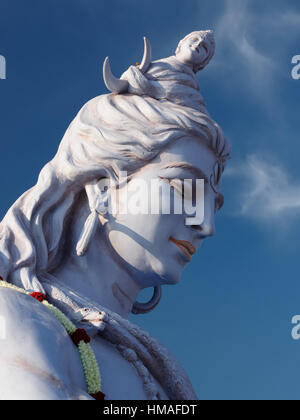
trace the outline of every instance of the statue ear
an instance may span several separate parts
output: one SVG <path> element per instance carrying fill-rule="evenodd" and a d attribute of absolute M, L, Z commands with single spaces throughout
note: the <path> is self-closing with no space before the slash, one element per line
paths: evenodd
<path fill-rule="evenodd" d="M 95 209 L 99 214 L 106 214 L 108 209 L 107 207 L 109 194 L 109 190 L 111 183 L 110 178 L 103 178 L 100 180 L 95 180 L 90 183 L 86 184 L 85 188 L 88 200 L 89 206 L 92 213 Z"/>
<path fill-rule="evenodd" d="M 108 191 L 109 190 L 105 191 L 105 186 L 109 187 L 109 179 L 101 179 L 100 181 L 96 180 L 89 183 L 85 185 L 85 188 L 88 200 L 90 211 L 90 213 L 86 220 L 76 247 L 76 251 L 78 256 L 84 255 L 87 251 L 89 245 L 96 232 L 98 226 L 100 222 L 99 217 L 107 213 Z"/>

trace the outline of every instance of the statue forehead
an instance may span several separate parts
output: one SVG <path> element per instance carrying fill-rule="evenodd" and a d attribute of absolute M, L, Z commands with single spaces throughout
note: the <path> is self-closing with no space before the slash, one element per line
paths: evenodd
<path fill-rule="evenodd" d="M 167 147 L 154 159 L 145 165 L 137 172 L 146 172 L 157 169 L 158 167 L 167 165 L 170 163 L 184 162 L 198 168 L 207 173 L 210 173 L 217 161 L 217 157 L 211 148 L 203 141 L 190 137 L 186 137 L 186 138 L 178 140 Z"/>
<path fill-rule="evenodd" d="M 205 141 L 197 138 L 191 137 L 185 137 L 175 142 L 170 145 L 162 152 L 161 157 L 161 161 L 170 160 L 175 160 L 180 157 L 185 159 L 194 164 L 200 164 L 209 161 L 216 161 L 216 157 L 214 153 Z"/>

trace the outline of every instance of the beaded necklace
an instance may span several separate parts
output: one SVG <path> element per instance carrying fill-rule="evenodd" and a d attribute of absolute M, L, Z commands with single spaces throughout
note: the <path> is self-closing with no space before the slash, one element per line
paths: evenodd
<path fill-rule="evenodd" d="M 48 302 L 44 294 L 37 292 L 30 293 L 21 288 L 15 286 L 0 279 L 0 286 L 6 288 L 11 289 L 30 296 L 36 299 L 51 311 L 62 325 L 70 336 L 74 344 L 77 346 L 80 356 L 85 376 L 88 392 L 95 400 L 104 400 L 105 396 L 101 391 L 101 377 L 100 372 L 95 355 L 90 345 L 90 338 L 84 329 L 78 328 L 73 324 L 65 314 L 53 305 Z"/>

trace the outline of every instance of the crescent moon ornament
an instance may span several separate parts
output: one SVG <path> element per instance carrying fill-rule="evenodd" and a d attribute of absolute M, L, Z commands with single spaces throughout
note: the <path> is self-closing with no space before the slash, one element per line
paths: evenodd
<path fill-rule="evenodd" d="M 109 90 L 113 93 L 127 93 L 129 84 L 127 80 L 123 80 L 115 77 L 112 73 L 108 56 L 104 61 L 103 68 L 103 76 L 104 82 L 108 90 Z M 139 70 L 144 74 L 149 68 L 151 64 L 152 58 L 152 50 L 151 45 L 148 39 L 144 36 L 144 53 L 142 61 L 140 65 L 138 65 Z"/>
<path fill-rule="evenodd" d="M 109 57 L 106 57 L 106 58 L 103 65 L 103 76 L 104 82 L 108 90 L 109 90 L 114 93 L 123 93 L 127 92 L 128 88 L 128 83 L 126 80 L 122 80 L 117 78 L 112 74 L 109 61 Z"/>
<path fill-rule="evenodd" d="M 143 73 L 145 73 L 148 69 L 151 64 L 152 58 L 152 50 L 151 45 L 149 41 L 145 36 L 144 39 L 144 53 L 142 61 L 140 65 L 139 66 L 140 71 Z"/>

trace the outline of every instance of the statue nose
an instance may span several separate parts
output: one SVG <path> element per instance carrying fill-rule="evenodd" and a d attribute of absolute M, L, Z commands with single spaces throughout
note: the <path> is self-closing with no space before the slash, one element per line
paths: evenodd
<path fill-rule="evenodd" d="M 191 227 L 199 232 L 199 237 L 204 238 L 214 236 L 216 232 L 215 224 L 214 215 L 210 215 L 210 216 L 205 217 L 204 221 L 201 224 L 197 225 L 192 225 Z"/>
<path fill-rule="evenodd" d="M 214 222 L 208 222 L 204 221 L 204 223 L 200 226 L 202 235 L 206 237 L 210 237 L 215 235 L 216 231 Z"/>

